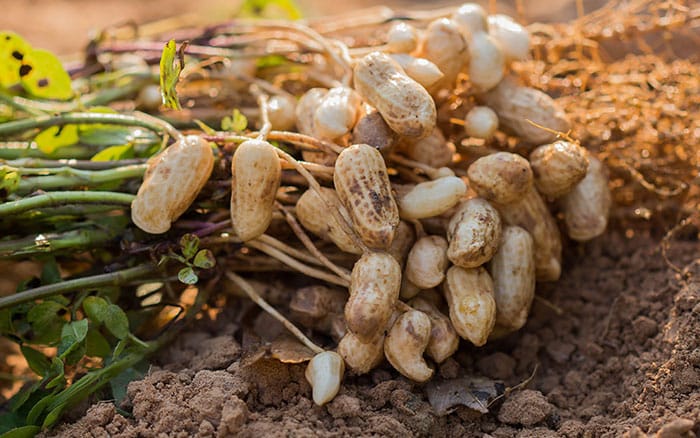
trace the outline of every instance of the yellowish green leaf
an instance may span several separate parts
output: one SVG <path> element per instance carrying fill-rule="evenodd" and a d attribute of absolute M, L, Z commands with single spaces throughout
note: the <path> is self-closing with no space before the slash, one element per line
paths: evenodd
<path fill-rule="evenodd" d="M 23 60 L 27 53 L 32 50 L 31 46 L 21 37 L 15 33 L 10 31 L 4 31 L 0 33 L 0 86 L 6 88 L 14 85 L 20 82 L 20 68 Z"/>
<path fill-rule="evenodd" d="M 243 18 L 285 19 L 294 20 L 302 19 L 302 14 L 299 8 L 293 0 L 245 0 L 242 5 L 237 15 Z"/>
<path fill-rule="evenodd" d="M 160 62 L 160 87 L 164 105 L 169 108 L 180 110 L 181 109 L 176 90 L 176 86 L 181 72 L 184 67 L 184 57 L 182 53 L 178 53 L 175 41 L 171 39 L 164 47 Z"/>
<path fill-rule="evenodd" d="M 50 127 L 40 132 L 34 139 L 39 149 L 44 153 L 49 155 L 53 153 L 59 148 L 76 144 L 79 140 L 78 129 L 77 125 L 66 125 L 62 126 L 58 126 Z"/>
<path fill-rule="evenodd" d="M 42 49 L 35 49 L 26 54 L 23 59 L 19 72 L 21 83 L 25 90 L 30 94 L 38 98 L 65 100 L 72 98 L 74 94 L 71 85 L 71 81 L 70 77 L 57 57 L 50 52 Z"/>
<path fill-rule="evenodd" d="M 92 157 L 90 161 L 112 161 L 132 158 L 135 156 L 134 149 L 132 144 L 122 145 L 112 146 L 104 149 L 99 152 Z"/>

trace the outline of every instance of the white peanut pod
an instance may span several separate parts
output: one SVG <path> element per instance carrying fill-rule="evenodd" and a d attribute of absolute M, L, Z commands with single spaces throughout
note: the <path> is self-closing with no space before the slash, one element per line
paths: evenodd
<path fill-rule="evenodd" d="M 483 104 L 491 108 L 498 114 L 500 126 L 518 136 L 521 140 L 534 144 L 543 144 L 552 142 L 557 139 L 556 133 L 550 132 L 532 124 L 531 122 L 557 132 L 568 132 L 570 128 L 570 123 L 566 115 L 550 96 L 543 92 L 532 88 L 517 85 L 512 78 L 504 78 L 499 84 L 487 92 L 477 96 L 478 100 Z"/>
<path fill-rule="evenodd" d="M 484 32 L 478 32 L 473 34 L 468 44 L 469 48 L 469 61 L 468 70 L 470 82 L 475 86 L 477 90 L 486 91 L 495 87 L 503 78 L 505 66 L 505 57 L 498 42 L 491 36 Z"/>
<path fill-rule="evenodd" d="M 232 175 L 231 186 L 232 192 L 230 204 L 232 225 L 234 231 L 241 240 L 246 241 L 256 238 L 266 231 L 272 219 L 274 202 L 281 179 L 281 167 L 279 159 L 274 147 L 268 142 L 260 140 L 247 140 L 238 146 L 233 156 L 231 165 Z"/>
<path fill-rule="evenodd" d="M 461 203 L 457 211 L 450 220 L 447 230 L 447 238 L 449 245 L 446 255 L 453 264 L 466 268 L 475 268 L 489 261 L 496 252 L 501 238 L 501 219 L 497 210 L 487 201 L 481 198 L 472 198 Z"/>
<path fill-rule="evenodd" d="M 309 362 L 305 372 L 305 376 L 312 388 L 312 394 L 314 402 L 317 406 L 322 406 L 333 399 L 339 391 L 344 372 L 344 363 L 342 358 L 338 353 L 330 351 L 325 351 L 315 355 Z"/>
<path fill-rule="evenodd" d="M 535 251 L 533 239 L 527 231 L 520 227 L 514 226 L 505 226 L 503 231 L 499 248 L 490 263 L 490 270 L 494 286 L 494 292 L 497 310 L 496 321 L 500 326 L 506 327 L 514 331 L 520 329 L 526 322 L 535 294 Z"/>
<path fill-rule="evenodd" d="M 430 89 L 431 93 L 443 88 L 453 89 L 455 85 L 457 77 L 468 57 L 468 51 L 467 44 L 463 35 L 455 22 L 446 18 L 441 18 L 431 22 L 425 30 L 422 43 L 418 51 L 417 56 L 428 60 L 437 66 L 443 75 L 443 78 L 434 84 Z"/>
<path fill-rule="evenodd" d="M 422 289 L 429 289 L 437 286 L 443 281 L 445 272 L 449 263 L 447 256 L 447 250 L 448 244 L 444 237 L 435 235 L 425 236 L 416 241 L 408 255 L 404 272 L 406 279 Z"/>
<path fill-rule="evenodd" d="M 164 233 L 170 229 L 172 223 L 183 214 L 192 203 L 207 181 L 213 169 L 214 159 L 212 148 L 205 140 L 198 136 L 187 136 L 170 146 L 149 160 L 148 167 L 142 183 L 134 200 L 131 205 L 131 219 L 141 229 L 149 233 L 156 234 Z"/>
<path fill-rule="evenodd" d="M 352 219 L 354 229 L 367 246 L 376 249 L 386 249 L 391 245 L 399 220 L 398 208 L 391 192 L 391 188 L 385 163 L 383 158 L 377 150 L 367 144 L 356 144 L 345 149 L 341 152 L 336 160 L 334 174 L 334 184 L 340 199 L 348 210 Z"/>
<path fill-rule="evenodd" d="M 362 254 L 362 249 L 358 247 L 353 237 L 355 233 L 346 221 L 339 221 L 336 215 L 328 214 L 328 206 L 337 206 L 341 215 L 349 218 L 349 214 L 342 204 L 335 190 L 321 186 L 320 193 L 312 189 L 305 191 L 298 200 L 295 207 L 295 213 L 303 227 L 324 240 L 331 241 L 343 251 L 354 254 Z"/>
<path fill-rule="evenodd" d="M 466 193 L 467 188 L 464 182 L 461 178 L 454 176 L 446 176 L 430 181 L 419 183 L 404 193 L 400 194 L 397 198 L 400 217 L 407 220 L 428 218 L 440 215 L 456 205 Z"/>
<path fill-rule="evenodd" d="M 567 233 L 573 239 L 579 241 L 586 241 L 601 235 L 606 230 L 611 202 L 611 195 L 609 187 L 607 170 L 602 162 L 591 155 L 586 176 L 566 195 L 562 198 L 561 202 Z"/>
<path fill-rule="evenodd" d="M 528 30 L 523 26 L 516 22 L 509 16 L 502 14 L 496 14 L 488 16 L 488 32 L 500 45 L 506 58 L 506 62 L 517 61 L 522 61 L 528 59 L 530 48 L 530 35 Z"/>
<path fill-rule="evenodd" d="M 487 30 L 487 16 L 486 12 L 479 4 L 473 3 L 465 3 L 458 8 L 452 15 L 451 18 L 456 24 L 465 37 L 469 37 L 475 33 L 484 32 Z"/>
<path fill-rule="evenodd" d="M 586 176 L 589 163 L 588 154 L 584 148 L 574 143 L 566 141 L 556 141 L 556 142 L 540 146 L 533 150 L 529 158 L 534 178 L 534 183 L 538 191 L 545 196 L 551 198 L 559 198 L 567 193 Z"/>
<path fill-rule="evenodd" d="M 409 310 L 398 317 L 389 331 L 384 342 L 384 352 L 387 359 L 395 369 L 408 378 L 417 382 L 425 382 L 432 377 L 433 369 L 427 365 L 423 356 L 430 340 L 431 328 L 430 318 L 425 313 L 415 310 Z"/>
<path fill-rule="evenodd" d="M 523 197 L 533 186 L 533 173 L 528 161 L 519 155 L 507 152 L 499 152 L 479 158 L 468 167 L 468 177 L 470 186 L 480 197 L 499 204 L 505 204 L 517 201 Z"/>
<path fill-rule="evenodd" d="M 428 92 L 417 82 L 409 77 L 398 64 L 387 55 L 379 52 L 372 52 L 357 62 L 354 68 L 354 87 L 366 102 L 377 109 L 389 126 L 400 135 L 415 138 L 422 138 L 430 134 L 436 125 L 436 109 L 434 101 Z"/>
<path fill-rule="evenodd" d="M 498 116 L 493 110 L 485 106 L 476 106 L 470 110 L 465 117 L 465 124 L 464 126 L 466 134 L 472 137 L 483 139 L 487 139 L 491 138 L 498 128 Z"/>
<path fill-rule="evenodd" d="M 450 319 L 454 328 L 461 337 L 471 342 L 476 346 L 484 345 L 494 327 L 496 319 L 496 307 L 493 283 L 487 271 L 482 267 L 470 269 L 453 266 L 448 270 L 444 284 L 444 293 L 448 304 Z"/>
<path fill-rule="evenodd" d="M 376 252 L 367 252 L 355 264 L 351 274 L 350 297 L 345 307 L 345 317 L 348 328 L 363 342 L 369 342 L 377 336 L 385 327 L 392 313 L 399 296 L 401 281 L 401 268 L 397 261 L 389 254 Z"/>
<path fill-rule="evenodd" d="M 368 342 L 363 342 L 355 335 L 348 330 L 339 342 L 337 350 L 350 370 L 359 375 L 367 373 L 379 365 L 384 358 L 384 344 L 385 336 L 383 330 Z"/>
<path fill-rule="evenodd" d="M 437 168 L 447 166 L 452 162 L 455 151 L 455 146 L 447 142 L 440 129 L 436 127 L 431 134 L 426 137 L 419 140 L 414 140 L 406 139 L 400 145 L 400 149 L 406 156 L 415 161 Z"/>
<path fill-rule="evenodd" d="M 388 53 L 408 53 L 413 51 L 416 47 L 418 43 L 418 35 L 416 29 L 406 22 L 395 22 L 390 28 L 387 34 L 386 48 Z"/>
<path fill-rule="evenodd" d="M 296 101 L 291 97 L 284 95 L 276 95 L 269 98 L 267 105 L 267 109 L 269 120 L 273 129 L 286 131 L 294 128 L 296 121 Z"/>
<path fill-rule="evenodd" d="M 327 89 L 321 88 L 312 88 L 302 95 L 297 104 L 295 109 L 296 123 L 297 130 L 304 135 L 312 136 L 316 137 L 315 124 L 315 111 L 320 105 L 328 91 Z"/>
<path fill-rule="evenodd" d="M 337 87 L 329 89 L 314 112 L 314 125 L 313 129 L 317 137 L 323 139 L 334 139 L 342 136 L 348 133 L 352 129 L 356 122 L 359 115 L 361 100 L 360 96 L 352 89 L 345 87 Z"/>
<path fill-rule="evenodd" d="M 443 78 L 443 74 L 437 66 L 429 60 L 422 58 L 417 58 L 404 53 L 390 55 L 392 59 L 400 65 L 408 76 L 427 89 Z"/>
<path fill-rule="evenodd" d="M 426 350 L 427 354 L 438 363 L 441 363 L 454 354 L 459 345 L 459 337 L 452 324 L 448 316 L 442 313 L 435 304 L 428 299 L 426 299 L 420 294 L 409 303 L 413 308 L 426 314 L 431 319 L 431 332 L 429 341 Z"/>

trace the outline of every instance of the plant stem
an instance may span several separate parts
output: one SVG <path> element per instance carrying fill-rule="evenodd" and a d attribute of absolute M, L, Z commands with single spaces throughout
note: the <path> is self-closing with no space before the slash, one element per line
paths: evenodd
<path fill-rule="evenodd" d="M 47 154 L 38 149 L 35 143 L 31 142 L 0 142 L 0 159 L 5 160 L 27 159 L 38 158 L 46 158 Z M 67 159 L 72 160 L 87 159 L 91 157 L 95 154 L 94 148 L 90 148 L 82 145 L 63 146 L 50 155 L 54 159 Z M 0 128 L 6 125 L 0 124 Z"/>
<path fill-rule="evenodd" d="M 140 164 L 138 165 L 126 166 L 119 168 L 97 171 L 78 170 L 71 167 L 67 167 L 52 169 L 57 175 L 39 176 L 35 177 L 23 178 L 20 182 L 16 192 L 20 194 L 24 194 L 29 193 L 38 189 L 47 190 L 61 187 L 84 186 L 92 186 L 112 181 L 125 179 L 142 177 L 147 168 L 147 164 Z"/>
<path fill-rule="evenodd" d="M 68 166 L 72 169 L 91 170 L 101 170 L 112 169 L 125 166 L 137 165 L 145 163 L 146 159 L 130 159 L 107 161 L 96 161 L 86 160 L 64 159 L 56 160 L 36 158 L 22 158 L 20 159 L 6 161 L 4 164 L 13 167 L 21 167 L 33 169 L 48 169 L 53 172 L 55 169 Z"/>
<path fill-rule="evenodd" d="M 106 204 L 129 205 L 135 199 L 135 195 L 115 192 L 97 191 L 57 191 L 0 204 L 0 218 L 34 209 L 57 205 L 74 204 Z"/>
<path fill-rule="evenodd" d="M 63 281 L 58 283 L 42 286 L 0 298 L 0 310 L 20 304 L 86 288 L 96 288 L 106 286 L 117 286 L 134 279 L 155 272 L 156 266 L 149 263 L 135 267 L 109 273 Z"/>
<path fill-rule="evenodd" d="M 115 238 L 115 233 L 105 229 L 92 229 L 86 228 L 84 229 L 74 230 L 63 233 L 40 234 L 19 239 L 4 241 L 0 241 L 0 257 L 12 257 L 51 253 L 62 250 L 69 249 L 77 250 L 100 246 Z"/>

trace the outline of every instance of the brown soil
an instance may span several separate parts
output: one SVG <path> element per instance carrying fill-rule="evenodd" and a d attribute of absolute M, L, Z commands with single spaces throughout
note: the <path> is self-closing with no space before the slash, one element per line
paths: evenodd
<path fill-rule="evenodd" d="M 491 406 L 484 416 L 463 406 L 446 416 L 435 416 L 422 387 L 403 379 L 386 364 L 367 376 L 346 378 L 339 396 L 325 407 L 316 407 L 310 399 L 310 387 L 303 376 L 304 365 L 287 364 L 262 356 L 247 332 L 241 333 L 240 316 L 248 312 L 225 310 L 216 320 L 201 321 L 163 354 L 145 379 L 128 385 L 128 400 L 122 407 L 132 414 L 125 417 L 110 403 L 94 404 L 78 422 L 60 427 L 51 436 L 257 436 L 468 436 L 519 437 L 642 436 L 655 433 L 660 437 L 691 437 L 700 432 L 700 285 L 699 241 L 694 237 L 674 242 L 669 253 L 675 264 L 684 267 L 681 275 L 668 266 L 661 255 L 659 242 L 642 236 L 628 239 L 615 232 L 588 244 L 569 246 L 563 278 L 558 283 L 539 287 L 540 297 L 526 326 L 520 331 L 479 350 L 464 344 L 457 356 L 440 366 L 437 380 L 466 376 L 481 376 L 501 380 L 512 388 L 536 371 L 526 390 L 514 391 Z"/>

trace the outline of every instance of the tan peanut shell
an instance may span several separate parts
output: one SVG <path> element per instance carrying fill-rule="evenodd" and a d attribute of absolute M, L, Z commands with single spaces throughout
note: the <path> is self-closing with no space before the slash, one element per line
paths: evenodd
<path fill-rule="evenodd" d="M 357 62 L 354 68 L 354 87 L 367 103 L 376 108 L 390 127 L 400 135 L 415 138 L 422 138 L 430 134 L 436 124 L 436 110 L 434 100 L 421 85 L 406 75 L 402 68 L 387 55 L 380 52 L 372 52 Z"/>
<path fill-rule="evenodd" d="M 400 221 L 396 231 L 394 239 L 387 252 L 394 257 L 401 266 L 403 266 L 409 253 L 415 242 L 416 236 L 413 226 L 404 221 Z"/>
<path fill-rule="evenodd" d="M 447 142 L 440 129 L 436 127 L 431 134 L 426 137 L 419 140 L 405 139 L 400 143 L 399 148 L 404 155 L 413 160 L 437 168 L 447 166 L 452 162 L 455 151 L 455 146 Z"/>
<path fill-rule="evenodd" d="M 479 158 L 468 167 L 468 176 L 470 187 L 483 198 L 501 204 L 514 202 L 522 198 L 533 186 L 533 175 L 530 165 L 526 159 L 517 154 L 506 152 L 499 152 Z"/>
<path fill-rule="evenodd" d="M 447 272 L 444 288 L 444 293 L 448 304 L 450 319 L 454 328 L 461 337 L 470 341 L 476 346 L 481 346 L 485 344 L 495 324 L 496 318 L 496 307 L 493 283 L 487 271 L 483 267 L 469 269 L 453 266 Z"/>
<path fill-rule="evenodd" d="M 378 111 L 371 109 L 360 117 L 352 131 L 352 142 L 355 144 L 367 144 L 377 149 L 383 155 L 389 154 L 394 148 L 397 142 L 397 135 L 386 123 Z"/>
<path fill-rule="evenodd" d="M 417 295 L 421 292 L 421 288 L 416 285 L 406 278 L 405 274 L 402 278 L 400 293 L 400 298 L 403 300 L 409 300 Z"/>
<path fill-rule="evenodd" d="M 447 238 L 449 245 L 446 255 L 453 264 L 466 268 L 475 268 L 485 263 L 491 259 L 497 250 L 501 237 L 501 219 L 497 210 L 483 198 L 472 198 L 461 203 L 459 208 L 449 222 L 447 230 Z"/>
<path fill-rule="evenodd" d="M 515 226 L 505 226 L 503 231 L 499 248 L 490 263 L 490 270 L 494 286 L 494 292 L 497 310 L 496 322 L 501 326 L 514 330 L 520 329 L 526 322 L 535 294 L 535 251 L 533 239 L 525 229 Z"/>
<path fill-rule="evenodd" d="M 504 78 L 498 85 L 486 93 L 479 95 L 478 100 L 483 104 L 493 109 L 499 115 L 499 125 L 518 136 L 523 141 L 534 144 L 543 144 L 552 142 L 556 140 L 556 134 L 540 128 L 530 123 L 531 121 L 543 127 L 559 132 L 568 132 L 570 128 L 570 123 L 566 115 L 550 96 L 543 92 L 532 88 L 517 85 L 511 78 Z"/>
<path fill-rule="evenodd" d="M 384 343 L 385 337 L 383 328 L 376 336 L 367 342 L 363 342 L 355 335 L 352 332 L 348 331 L 339 342 L 337 350 L 344 360 L 348 368 L 358 375 L 365 374 L 380 364 L 384 358 Z"/>
<path fill-rule="evenodd" d="M 398 208 L 391 192 L 391 188 L 385 163 L 383 158 L 379 152 L 371 146 L 363 144 L 357 144 L 344 149 L 339 155 L 335 164 L 334 183 L 338 196 L 350 213 L 355 231 L 368 247 L 376 249 L 386 249 L 391 245 L 399 220 Z"/>
<path fill-rule="evenodd" d="M 391 327 L 384 341 L 384 352 L 387 359 L 395 369 L 408 378 L 417 382 L 425 382 L 432 377 L 433 369 L 429 367 L 423 358 L 423 354 L 429 343 L 431 331 L 431 320 L 425 313 L 415 310 L 409 310 L 399 316 Z"/>
<path fill-rule="evenodd" d="M 611 195 L 608 183 L 608 176 L 607 171 L 603 163 L 595 157 L 590 157 L 588 170 L 583 180 L 573 187 L 572 191 L 563 197 L 561 202 L 567 233 L 573 239 L 579 241 L 586 241 L 601 235 L 606 230 L 611 202 Z"/>
<path fill-rule="evenodd" d="M 350 297 L 345 307 L 345 319 L 349 330 L 353 332 L 362 342 L 369 342 L 381 332 L 390 318 L 399 295 L 401 280 L 401 268 L 397 261 L 388 253 L 370 252 L 364 254 L 355 264 L 351 274 Z"/>
<path fill-rule="evenodd" d="M 347 87 L 335 87 L 330 89 L 321 99 L 319 106 L 314 110 L 313 130 L 316 137 L 323 139 L 334 139 L 342 136 L 348 133 L 352 129 L 356 122 L 359 115 L 361 100 L 360 96 L 353 90 Z"/>
<path fill-rule="evenodd" d="M 422 219 L 437 216 L 447 211 L 456 205 L 465 194 L 467 189 L 466 185 L 462 179 L 455 176 L 446 176 L 430 181 L 419 183 L 409 190 L 397 197 L 400 217 L 407 220 L 416 219 Z"/>
<path fill-rule="evenodd" d="M 247 140 L 238 146 L 233 156 L 231 165 L 232 175 L 231 185 L 232 193 L 230 202 L 232 226 L 237 236 L 244 241 L 254 239 L 266 231 L 272 219 L 274 201 L 281 181 L 281 167 L 279 159 L 274 147 L 266 141 L 258 140 Z"/>
<path fill-rule="evenodd" d="M 540 146 L 533 150 L 529 158 L 534 177 L 534 183 L 538 191 L 545 196 L 551 198 L 557 198 L 566 194 L 585 177 L 589 163 L 587 151 L 579 145 L 566 141 L 556 141 L 556 142 Z"/>
<path fill-rule="evenodd" d="M 433 92 L 442 88 L 446 88 L 450 89 L 454 88 L 457 77 L 468 57 L 468 48 L 464 37 L 455 22 L 446 18 L 441 18 L 431 22 L 425 31 L 422 43 L 416 55 L 428 60 L 435 64 L 443 74 L 443 78 L 430 87 L 430 91 Z"/>
<path fill-rule="evenodd" d="M 429 341 L 425 352 L 437 363 L 441 363 L 454 354 L 459 345 L 459 337 L 452 324 L 448 316 L 442 313 L 432 301 L 423 297 L 423 294 L 420 294 L 409 303 L 413 308 L 426 314 L 430 318 L 431 324 L 431 332 Z"/>
<path fill-rule="evenodd" d="M 333 242 L 339 248 L 343 251 L 355 254 L 361 254 L 362 250 L 356 244 L 352 236 L 354 232 L 350 226 L 344 221 L 338 221 L 335 215 L 328 214 L 328 205 L 337 205 L 340 209 L 345 210 L 345 207 L 341 205 L 337 193 L 333 189 L 322 187 L 320 193 L 312 189 L 305 191 L 298 200 L 295 209 L 297 217 L 304 228 L 323 239 Z M 349 217 L 347 211 L 343 211 L 344 215 Z M 323 202 L 324 197 L 327 202 Z"/>
<path fill-rule="evenodd" d="M 432 235 L 420 238 L 413 246 L 408 255 L 404 274 L 407 279 L 421 289 L 429 289 L 437 286 L 443 281 L 445 272 L 449 263 L 447 256 L 447 240 L 441 236 Z"/>
<path fill-rule="evenodd" d="M 198 136 L 186 136 L 186 137 L 167 148 L 149 160 L 147 169 L 143 181 L 131 206 L 131 219 L 141 229 L 149 233 L 156 234 L 164 233 L 170 229 L 172 223 L 183 214 L 192 203 L 207 181 L 212 171 L 214 163 L 214 158 L 212 149 L 206 141 Z"/>

